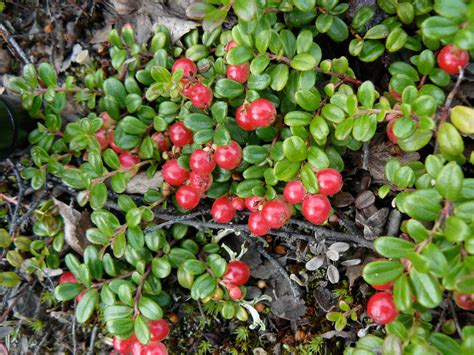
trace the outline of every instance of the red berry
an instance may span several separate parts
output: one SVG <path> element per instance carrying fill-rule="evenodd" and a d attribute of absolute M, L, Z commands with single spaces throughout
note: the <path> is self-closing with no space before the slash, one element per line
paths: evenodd
<path fill-rule="evenodd" d="M 444 47 L 439 53 L 437 59 L 439 67 L 447 73 L 451 75 L 458 74 L 460 70 L 460 68 L 464 69 L 468 65 L 469 61 L 469 53 L 454 46 L 451 44 Z"/>
<path fill-rule="evenodd" d="M 196 108 L 201 109 L 205 109 L 211 105 L 213 98 L 213 94 L 212 90 L 208 87 L 200 83 L 198 83 L 190 90 L 189 97 L 192 103 Z"/>
<path fill-rule="evenodd" d="M 169 129 L 169 136 L 173 144 L 178 147 L 182 147 L 193 142 L 193 133 L 186 127 L 182 121 L 181 121 L 174 123 Z"/>
<path fill-rule="evenodd" d="M 367 308 L 367 312 L 370 318 L 372 318 L 377 324 L 384 325 L 389 323 L 395 320 L 398 315 L 398 311 L 393 301 L 393 297 L 391 294 L 384 292 L 379 292 L 371 296 L 368 302 Z"/>
<path fill-rule="evenodd" d="M 197 68 L 194 62 L 189 59 L 185 58 L 181 58 L 181 59 L 176 60 L 172 67 L 172 73 L 173 73 L 178 69 L 183 69 L 183 77 L 189 77 L 195 75 L 197 72 Z"/>
<path fill-rule="evenodd" d="M 304 198 L 302 206 L 302 212 L 305 218 L 310 222 L 314 224 L 320 224 L 326 221 L 329 216 L 331 208 L 330 202 L 326 196 L 318 194 L 319 195 L 309 195 Z"/>
<path fill-rule="evenodd" d="M 386 291 L 392 289 L 393 285 L 393 282 L 388 282 L 388 283 L 376 285 L 371 285 L 375 290 L 382 291 Z"/>
<path fill-rule="evenodd" d="M 151 336 L 150 340 L 151 342 L 160 341 L 164 339 L 169 335 L 170 329 L 169 325 L 167 321 L 163 319 L 159 319 L 161 320 L 152 320 L 148 323 L 148 327 L 150 331 Z"/>
<path fill-rule="evenodd" d="M 212 216 L 215 221 L 219 223 L 227 223 L 231 221 L 235 217 L 236 211 L 230 199 L 226 197 L 220 197 L 215 200 L 212 206 L 211 211 Z"/>
<path fill-rule="evenodd" d="M 470 311 L 474 310 L 474 294 L 462 294 L 455 291 L 454 294 L 454 300 L 457 306 L 462 309 Z"/>
<path fill-rule="evenodd" d="M 243 64 L 239 65 L 228 65 L 227 67 L 226 74 L 227 78 L 231 79 L 240 83 L 243 84 L 248 80 L 250 73 L 250 66 L 247 62 Z"/>
<path fill-rule="evenodd" d="M 241 211 L 245 209 L 245 203 L 244 199 L 237 196 L 233 196 L 231 200 L 232 202 L 233 207 L 238 211 Z"/>
<path fill-rule="evenodd" d="M 144 346 L 144 349 L 141 355 L 167 355 L 168 353 L 167 347 L 162 343 L 158 341 L 159 342 L 153 342 L 148 344 Z"/>
<path fill-rule="evenodd" d="M 190 210 L 198 206 L 198 205 L 200 201 L 200 195 L 198 191 L 192 187 L 191 186 L 183 185 L 184 186 L 180 186 L 176 192 L 176 200 L 179 206 L 185 209 Z"/>
<path fill-rule="evenodd" d="M 180 186 L 185 182 L 188 177 L 188 171 L 179 165 L 178 161 L 176 159 L 172 159 L 167 161 L 163 166 L 162 170 L 162 174 L 164 181 L 173 186 Z"/>
<path fill-rule="evenodd" d="M 82 290 L 80 294 L 75 297 L 77 298 L 75 298 L 77 302 L 81 302 L 80 301 L 85 294 L 88 290 L 86 289 L 84 290 Z"/>
<path fill-rule="evenodd" d="M 250 104 L 248 108 L 247 113 L 252 124 L 258 127 L 267 127 L 271 125 L 275 121 L 277 112 L 272 102 L 263 98 L 261 98 L 254 101 Z"/>
<path fill-rule="evenodd" d="M 245 106 L 243 105 L 242 105 L 237 108 L 235 117 L 236 119 L 237 124 L 243 129 L 247 131 L 251 131 L 256 129 L 257 127 L 251 119 Z"/>
<path fill-rule="evenodd" d="M 243 295 L 243 294 L 240 288 L 236 286 L 231 286 L 233 287 L 229 287 L 228 292 L 229 292 L 229 296 L 233 299 L 241 299 Z"/>
<path fill-rule="evenodd" d="M 187 97 L 191 96 L 190 95 L 192 90 L 196 83 L 189 80 L 183 79 L 181 81 L 182 85 L 181 94 Z"/>
<path fill-rule="evenodd" d="M 108 146 L 109 145 L 108 140 L 108 131 L 104 128 L 100 128 L 95 134 L 96 137 L 99 144 L 100 145 L 102 150 L 106 149 Z"/>
<path fill-rule="evenodd" d="M 108 140 L 109 146 L 117 153 L 123 153 L 127 151 L 120 149 L 115 143 L 114 136 L 114 132 L 112 129 L 109 133 Z"/>
<path fill-rule="evenodd" d="M 206 151 L 202 149 L 197 149 L 192 153 L 190 158 L 190 162 L 189 162 L 191 170 L 202 175 L 206 175 L 211 174 L 214 169 L 215 169 L 216 163 L 215 159 L 210 151 Z"/>
<path fill-rule="evenodd" d="M 231 141 L 227 146 L 221 146 L 217 147 L 214 155 L 216 163 L 222 168 L 227 170 L 231 170 L 239 166 L 242 158 L 242 150 L 239 144 L 235 141 Z"/>
<path fill-rule="evenodd" d="M 331 168 L 322 169 L 318 171 L 317 175 L 319 186 L 319 193 L 326 195 L 331 195 L 335 194 L 341 190 L 343 185 L 343 180 L 341 174 L 335 169 Z"/>
<path fill-rule="evenodd" d="M 120 354 L 128 354 L 132 351 L 132 347 L 133 343 L 137 341 L 137 340 L 134 334 L 128 338 L 124 339 L 120 339 L 119 337 L 115 336 L 114 335 L 113 342 L 113 346 L 115 351 Z"/>
<path fill-rule="evenodd" d="M 250 196 L 252 197 L 245 198 L 245 205 L 248 210 L 252 212 L 254 212 L 259 211 L 261 206 L 263 206 L 265 199 L 264 197 L 254 196 Z"/>
<path fill-rule="evenodd" d="M 205 175 L 201 175 L 193 171 L 190 173 L 189 180 L 190 185 L 194 188 L 199 192 L 203 193 L 208 190 L 211 186 L 213 181 L 212 175 L 211 174 Z"/>
<path fill-rule="evenodd" d="M 102 112 L 101 114 L 102 120 L 102 127 L 106 129 L 108 129 L 116 125 L 116 121 L 106 112 Z"/>
<path fill-rule="evenodd" d="M 249 231 L 253 234 L 257 236 L 263 236 L 267 234 L 270 230 L 270 227 L 265 220 L 261 212 L 259 211 L 255 211 L 257 212 L 252 212 L 249 216 L 248 221 L 248 225 Z"/>
<path fill-rule="evenodd" d="M 393 127 L 397 119 L 393 119 L 387 124 L 386 129 L 386 133 L 389 140 L 394 144 L 398 144 L 398 139 L 396 135 L 395 135 L 393 131 Z"/>
<path fill-rule="evenodd" d="M 263 207 L 262 214 L 264 218 L 268 225 L 272 228 L 281 228 L 288 220 L 291 215 L 289 215 L 289 209 L 286 203 L 280 199 L 276 199 L 266 203 Z"/>
<path fill-rule="evenodd" d="M 286 201 L 292 204 L 296 204 L 302 202 L 306 192 L 304 186 L 302 182 L 298 180 L 294 180 L 289 182 L 288 182 L 285 187 L 283 192 L 283 196 Z"/>
<path fill-rule="evenodd" d="M 145 345 L 141 344 L 137 339 L 132 345 L 131 350 L 132 355 L 144 355 L 145 353 Z"/>
<path fill-rule="evenodd" d="M 237 47 L 238 46 L 236 42 L 232 40 L 228 42 L 225 46 L 225 48 L 224 46 L 225 51 L 229 51 L 233 48 Z"/>
<path fill-rule="evenodd" d="M 223 280 L 226 284 L 234 286 L 241 286 L 245 284 L 249 280 L 250 276 L 250 270 L 249 266 L 245 262 L 238 260 L 228 262 L 227 269 L 223 277 Z"/>
<path fill-rule="evenodd" d="M 152 141 L 153 140 L 157 147 L 160 152 L 164 152 L 169 150 L 170 146 L 170 144 L 169 140 L 164 134 L 159 132 L 155 132 L 151 137 Z"/>
<path fill-rule="evenodd" d="M 77 283 L 79 282 L 72 272 L 66 271 L 68 272 L 64 272 L 60 277 L 58 282 L 60 285 L 66 283 Z"/>
<path fill-rule="evenodd" d="M 119 159 L 121 167 L 125 169 L 129 169 L 133 167 L 139 163 L 140 162 L 140 158 L 139 157 L 128 152 L 124 152 L 119 155 Z"/>

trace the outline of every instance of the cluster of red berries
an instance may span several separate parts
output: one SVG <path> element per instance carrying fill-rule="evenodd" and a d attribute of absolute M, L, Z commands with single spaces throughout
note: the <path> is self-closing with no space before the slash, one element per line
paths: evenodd
<path fill-rule="evenodd" d="M 207 147 L 195 150 L 191 155 L 189 163 L 191 171 L 181 166 L 177 159 L 168 160 L 164 165 L 162 169 L 162 175 L 165 182 L 172 186 L 179 187 L 176 192 L 176 201 L 179 206 L 185 209 L 190 210 L 196 207 L 199 203 L 201 198 L 210 187 L 212 183 L 212 173 L 217 166 L 227 170 L 231 170 L 239 166 L 242 158 L 242 151 L 240 146 L 236 141 L 231 141 L 227 146 Z M 182 125 L 182 129 L 188 131 L 192 141 L 192 133 L 180 122 L 173 125 Z M 221 217 L 217 221 L 223 221 Z M 219 199 L 215 201 L 223 201 Z"/>
<path fill-rule="evenodd" d="M 343 184 L 342 175 L 336 170 L 331 168 L 321 169 L 317 174 L 319 186 L 319 194 L 307 194 L 303 183 L 299 180 L 295 180 L 288 182 L 283 191 L 283 199 L 275 199 L 267 202 L 263 197 L 253 196 L 245 199 L 245 207 L 252 212 L 249 217 L 248 222 L 248 227 L 251 232 L 258 236 L 262 236 L 268 233 L 271 228 L 281 228 L 290 218 L 293 212 L 292 205 L 302 203 L 301 208 L 304 217 L 310 222 L 314 224 L 320 224 L 326 221 L 329 216 L 331 209 L 331 205 L 326 195 L 332 195 L 338 192 L 342 189 Z"/>
<path fill-rule="evenodd" d="M 168 322 L 163 319 L 159 320 L 153 320 L 148 322 L 148 326 L 150 333 L 150 342 L 145 345 L 140 343 L 134 334 L 125 339 L 120 339 L 119 337 L 115 336 L 113 340 L 113 346 L 115 351 L 119 354 L 146 355 L 167 355 L 168 351 L 166 346 L 162 342 L 169 334 L 170 330 Z"/>
<path fill-rule="evenodd" d="M 458 48 L 451 44 L 442 48 L 438 54 L 437 59 L 438 64 L 441 69 L 450 75 L 454 75 L 459 74 L 460 70 L 466 68 L 469 63 L 469 53 L 466 51 Z M 389 113 L 384 120 L 389 122 L 386 127 L 386 133 L 389 140 L 394 144 L 398 144 L 398 139 L 394 133 L 393 128 L 395 122 L 400 118 Z"/>
<path fill-rule="evenodd" d="M 225 273 L 220 283 L 228 290 L 229 296 L 233 299 L 241 299 L 243 295 L 242 291 L 240 287 L 244 285 L 248 281 L 250 277 L 250 269 L 247 263 L 239 260 L 235 260 L 229 262 Z"/>

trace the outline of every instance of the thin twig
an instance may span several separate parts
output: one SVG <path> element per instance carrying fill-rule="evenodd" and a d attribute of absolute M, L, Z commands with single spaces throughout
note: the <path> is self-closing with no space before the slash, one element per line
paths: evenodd
<path fill-rule="evenodd" d="M 7 161 L 10 165 L 12 168 L 16 178 L 18 187 L 18 195 L 11 222 L 9 230 L 9 234 L 12 238 L 14 236 L 13 235 L 16 230 L 18 223 L 17 224 L 17 219 L 19 211 L 24 194 L 24 190 L 21 177 L 19 172 L 15 164 L 9 159 Z"/>
<path fill-rule="evenodd" d="M 460 338 L 462 339 L 462 331 L 460 326 L 455 308 L 453 303 L 452 300 L 448 300 L 448 304 L 453 317 L 453 322 L 454 320 L 455 327 Z"/>
<path fill-rule="evenodd" d="M 271 255 L 259 244 L 254 241 L 250 240 L 250 242 L 262 256 L 264 256 L 272 265 L 283 277 L 288 283 L 292 291 L 294 297 L 299 298 L 301 298 L 301 292 L 299 288 L 298 288 L 290 277 L 286 269 Z"/>
<path fill-rule="evenodd" d="M 73 345 L 73 355 L 75 355 L 77 350 L 76 333 L 76 319 L 77 318 L 73 317 L 72 329 Z"/>
<path fill-rule="evenodd" d="M 92 355 L 94 354 L 95 340 L 97 336 L 98 331 L 98 327 L 97 324 L 95 324 L 92 331 L 91 336 L 90 342 L 89 344 L 88 355 Z"/>
<path fill-rule="evenodd" d="M 449 115 L 450 108 L 453 100 L 459 88 L 461 83 L 464 78 L 464 71 L 461 67 L 458 77 L 454 86 L 448 95 L 445 101 L 445 103 L 442 109 L 441 108 L 441 113 L 439 121 L 439 126 L 444 123 L 447 119 Z"/>
<path fill-rule="evenodd" d="M 134 298 L 135 310 L 135 316 L 137 316 L 139 314 L 138 305 L 140 298 L 141 298 L 144 285 L 145 282 L 148 276 L 151 272 L 152 268 L 152 264 L 150 263 L 142 277 L 142 278 L 136 292 L 136 294 Z"/>
<path fill-rule="evenodd" d="M 20 59 L 24 64 L 28 64 L 32 62 L 30 60 L 27 56 L 23 50 L 6 28 L 1 22 L 0 24 L 0 37 L 2 37 L 5 41 L 6 42 L 8 47 L 12 53 Z"/>

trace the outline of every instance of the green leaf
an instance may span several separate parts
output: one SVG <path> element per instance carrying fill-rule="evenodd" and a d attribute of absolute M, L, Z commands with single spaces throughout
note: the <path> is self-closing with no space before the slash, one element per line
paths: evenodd
<path fill-rule="evenodd" d="M 458 29 L 457 23 L 453 20 L 445 17 L 439 16 L 431 16 L 426 19 L 421 25 L 421 29 L 424 35 L 432 39 L 445 39 L 455 34 Z"/>
<path fill-rule="evenodd" d="M 440 305 L 442 301 L 442 292 L 439 284 L 437 280 L 432 276 L 428 274 L 418 272 L 415 268 L 410 271 L 409 277 L 416 297 L 416 301 L 423 306 L 427 308 L 434 308 Z"/>
<path fill-rule="evenodd" d="M 305 160 L 307 155 L 307 148 L 304 140 L 298 136 L 294 136 L 288 138 L 284 140 L 283 145 L 283 150 L 286 158 L 291 162 L 299 162 Z"/>
<path fill-rule="evenodd" d="M 393 296 L 394 302 L 398 310 L 405 312 L 409 312 L 412 307 L 413 301 L 413 297 L 411 289 L 408 278 L 404 273 L 396 279 L 393 288 Z"/>
<path fill-rule="evenodd" d="M 150 298 L 143 296 L 140 299 L 138 306 L 139 310 L 142 315 L 148 319 L 153 320 L 158 320 L 162 318 L 163 316 L 163 312 L 161 308 L 155 301 Z"/>
<path fill-rule="evenodd" d="M 104 308 L 104 317 L 107 322 L 111 320 L 118 319 L 128 318 L 131 316 L 132 312 L 132 308 L 128 306 L 122 305 L 117 305 L 112 305 Z"/>
<path fill-rule="evenodd" d="M 150 340 L 151 334 L 150 335 L 150 330 L 143 316 L 139 315 L 135 318 L 134 323 L 134 332 L 139 342 L 143 344 L 147 344 Z"/>
<path fill-rule="evenodd" d="M 313 115 L 309 113 L 301 111 L 291 111 L 286 114 L 284 118 L 284 121 L 287 126 L 294 127 L 301 127 L 309 125 L 312 119 L 313 119 Z M 301 92 L 302 91 L 298 91 L 297 94 Z"/>
<path fill-rule="evenodd" d="M 268 153 L 269 153 L 268 149 L 264 147 L 255 145 L 247 145 L 243 150 L 243 160 L 251 164 L 258 164 L 262 162 L 268 157 Z"/>
<path fill-rule="evenodd" d="M 104 183 L 100 183 L 92 187 L 90 194 L 90 203 L 91 207 L 95 210 L 99 209 L 103 207 L 107 201 L 108 197 L 107 187 Z"/>
<path fill-rule="evenodd" d="M 125 99 L 127 94 L 124 86 L 122 82 L 117 79 L 113 77 L 106 79 L 103 84 L 103 88 L 105 95 L 109 96 L 115 99 L 117 103 L 118 103 L 120 108 L 125 108 Z"/>
<path fill-rule="evenodd" d="M 398 144 L 401 149 L 406 152 L 414 152 L 419 150 L 430 142 L 433 134 L 431 130 L 425 130 L 417 129 L 414 133 L 406 138 L 398 138 Z"/>
<path fill-rule="evenodd" d="M 244 86 L 241 84 L 233 80 L 225 78 L 218 80 L 215 87 L 215 94 L 221 97 L 228 98 L 234 98 L 240 95 L 244 92 Z"/>
<path fill-rule="evenodd" d="M 337 42 L 341 42 L 347 39 L 349 34 L 349 31 L 347 26 L 343 20 L 338 17 L 334 17 L 334 19 L 331 26 L 327 32 L 328 36 L 334 41 Z"/>
<path fill-rule="evenodd" d="M 471 275 L 467 275 L 463 276 L 457 278 L 455 284 L 455 290 L 460 293 L 463 294 L 473 294 L 474 292 L 474 276 L 472 273 Z"/>
<path fill-rule="evenodd" d="M 464 0 L 434 0 L 434 10 L 439 14 L 448 18 L 459 19 L 463 19 L 468 10 L 468 8 Z"/>
<path fill-rule="evenodd" d="M 377 126 L 377 119 L 375 115 L 364 115 L 354 120 L 354 124 L 352 130 L 352 134 L 355 139 L 362 142 L 368 142 L 375 134 Z"/>
<path fill-rule="evenodd" d="M 431 243 L 424 248 L 422 254 L 428 259 L 429 263 L 429 268 L 432 273 L 440 277 L 446 276 L 449 272 L 449 268 L 447 260 L 444 254 L 436 244 Z"/>
<path fill-rule="evenodd" d="M 130 336 L 134 328 L 134 324 L 132 320 L 130 319 L 125 319 L 121 318 L 123 319 L 115 319 L 107 322 L 106 327 L 107 325 L 107 330 L 112 334 L 119 336 L 122 338 L 126 338 Z"/>
<path fill-rule="evenodd" d="M 361 51 L 359 55 L 359 59 L 364 62 L 370 62 L 374 61 L 378 58 L 384 53 L 385 49 L 384 45 L 379 41 L 377 40 L 365 40 Z"/>
<path fill-rule="evenodd" d="M 228 63 L 231 65 L 238 65 L 243 64 L 253 59 L 254 55 L 252 51 L 252 49 L 242 45 L 239 45 L 239 46 L 232 48 L 228 53 L 226 58 Z"/>
<path fill-rule="evenodd" d="M 223 276 L 225 272 L 227 267 L 227 263 L 226 260 L 219 255 L 217 254 L 210 254 L 206 259 L 206 261 L 215 277 L 221 277 Z"/>
<path fill-rule="evenodd" d="M 188 115 L 187 115 L 184 121 L 184 125 L 191 130 L 195 132 L 201 131 L 202 130 L 209 129 L 213 128 L 214 124 L 213 120 L 208 116 L 200 113 L 192 113 Z"/>
<path fill-rule="evenodd" d="M 87 267 L 90 271 L 92 277 L 96 279 L 102 279 L 103 271 L 102 261 L 100 260 L 100 256 L 98 251 L 96 247 L 92 245 L 90 245 L 85 248 L 83 258 L 84 258 L 84 262 Z"/>
<path fill-rule="evenodd" d="M 212 140 L 214 135 L 214 130 L 212 129 L 205 129 L 199 131 L 194 134 L 194 142 L 197 144 L 204 144 Z"/>
<path fill-rule="evenodd" d="M 206 298 L 214 293 L 217 286 L 217 282 L 215 278 L 212 277 L 206 273 L 198 277 L 194 283 L 191 289 L 191 297 L 195 300 Z"/>
<path fill-rule="evenodd" d="M 408 38 L 408 36 L 406 32 L 400 27 L 398 27 L 391 31 L 387 38 L 386 43 L 386 47 L 389 52 L 395 52 L 403 48 Z"/>
<path fill-rule="evenodd" d="M 41 80 L 46 86 L 51 87 L 56 86 L 57 84 L 57 75 L 51 64 L 44 62 L 42 63 L 41 63 L 38 69 L 38 73 Z"/>
<path fill-rule="evenodd" d="M 303 167 L 300 171 L 301 180 L 305 188 L 308 193 L 314 194 L 319 192 L 319 186 L 317 178 L 314 172 L 311 167 L 311 164 L 307 163 Z"/>
<path fill-rule="evenodd" d="M 429 232 L 424 226 L 422 223 L 414 219 L 411 219 L 407 221 L 406 226 L 406 230 L 411 237 L 418 243 L 428 238 L 429 236 Z"/>
<path fill-rule="evenodd" d="M 271 70 L 270 75 L 272 79 L 271 86 L 272 89 L 276 91 L 280 91 L 284 89 L 288 81 L 289 73 L 289 67 L 283 64 L 278 64 Z"/>
<path fill-rule="evenodd" d="M 380 285 L 397 279 L 403 272 L 403 268 L 402 264 L 398 261 L 392 261 L 384 260 L 382 261 L 375 261 L 368 264 L 364 267 L 363 272 L 363 277 L 366 282 L 373 285 Z"/>
<path fill-rule="evenodd" d="M 446 220 L 444 226 L 444 234 L 447 240 L 454 243 L 463 241 L 469 237 L 470 233 L 469 227 L 463 220 L 456 216 L 449 216 Z"/>
<path fill-rule="evenodd" d="M 253 74 L 251 74 L 247 82 L 247 85 L 249 89 L 256 90 L 258 91 L 266 89 L 270 84 L 271 83 L 271 79 L 270 75 L 266 74 L 259 75 Z"/>
<path fill-rule="evenodd" d="M 410 252 L 415 251 L 415 244 L 409 241 L 403 239 L 392 237 L 379 237 L 374 243 L 374 247 L 378 253 L 388 258 L 401 258 L 406 256 Z"/>
<path fill-rule="evenodd" d="M 375 101 L 376 95 L 375 87 L 371 81 L 364 81 L 359 87 L 357 93 L 357 97 L 359 101 L 364 108 L 370 109 L 372 108 Z"/>
<path fill-rule="evenodd" d="M 316 110 L 319 106 L 321 101 L 321 97 L 319 91 L 314 88 L 309 90 L 298 90 L 295 95 L 295 99 L 297 104 L 305 110 L 308 111 L 312 111 Z M 309 119 L 305 120 L 308 122 L 303 125 L 308 125 L 313 117 L 309 115 Z M 286 123 L 288 114 L 285 117 L 285 123 L 291 126 L 290 124 Z"/>
<path fill-rule="evenodd" d="M 423 190 L 419 190 L 413 193 L 408 194 L 404 199 L 403 204 L 403 210 L 411 217 L 423 221 L 433 221 L 437 219 L 441 210 L 441 204 L 440 206 L 441 197 L 435 190 L 431 189 L 425 189 Z M 398 200 L 397 205 L 398 207 Z"/>
<path fill-rule="evenodd" d="M 257 13 L 257 8 L 256 1 L 254 0 L 235 0 L 233 6 L 233 8 L 237 16 L 244 21 L 250 21 L 254 19 Z"/>
<path fill-rule="evenodd" d="M 59 301 L 69 301 L 75 298 L 83 290 L 83 286 L 81 284 L 77 283 L 65 283 L 60 285 L 55 288 L 54 293 L 55 298 Z M 0 282 L 4 277 L 3 273 L 2 272 L 0 275 Z M 4 282 L 1 282 L 2 286 Z"/>
<path fill-rule="evenodd" d="M 461 354 L 462 353 L 460 344 L 450 336 L 437 332 L 430 334 L 430 340 L 434 347 L 443 355 Z M 438 1 L 434 2 L 437 3 Z"/>
<path fill-rule="evenodd" d="M 295 7 L 299 10 L 303 12 L 308 12 L 313 10 L 316 4 L 316 0 L 293 0 L 293 3 Z"/>
<path fill-rule="evenodd" d="M 97 289 L 89 289 L 82 297 L 77 306 L 75 312 L 78 323 L 85 323 L 92 315 L 99 298 Z"/>
<path fill-rule="evenodd" d="M 284 159 L 284 160 L 279 161 L 275 164 L 274 169 L 274 174 L 277 179 L 283 181 L 287 182 L 293 179 L 297 174 L 299 170 L 300 166 L 299 162 L 291 162 L 288 160 Z"/>
<path fill-rule="evenodd" d="M 463 140 L 461 136 L 455 127 L 450 123 L 443 123 L 440 127 L 438 131 L 437 136 L 438 142 L 440 146 L 440 150 L 444 157 L 449 160 L 458 155 L 463 153 L 464 149 L 464 144 Z"/>
<path fill-rule="evenodd" d="M 453 161 L 444 166 L 441 170 L 437 177 L 436 182 L 436 188 L 441 195 L 448 200 L 453 201 L 457 199 L 461 192 L 464 176 L 461 167 L 457 163 Z"/>
<path fill-rule="evenodd" d="M 305 53 L 300 53 L 302 54 L 297 54 L 292 60 L 290 64 L 293 69 L 300 71 L 304 71 L 311 70 L 317 65 L 317 61 L 316 60 L 311 54 Z"/>
<path fill-rule="evenodd" d="M 241 182 L 237 185 L 236 192 L 239 197 L 246 198 L 254 195 L 253 191 L 255 188 L 262 187 L 263 183 L 261 180 L 255 179 L 248 179 Z"/>

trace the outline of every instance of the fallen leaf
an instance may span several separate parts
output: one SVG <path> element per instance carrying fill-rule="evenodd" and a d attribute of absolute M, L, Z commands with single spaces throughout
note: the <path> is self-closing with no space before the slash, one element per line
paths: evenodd
<path fill-rule="evenodd" d="M 86 230 L 91 227 L 90 216 L 89 212 L 86 210 L 82 213 L 70 206 L 54 198 L 53 197 L 54 204 L 58 207 L 59 213 L 63 219 L 65 241 L 73 250 L 82 255 L 89 242 L 86 237 Z"/>
<path fill-rule="evenodd" d="M 126 193 L 131 194 L 138 194 L 142 195 L 149 190 L 157 190 L 162 185 L 163 181 L 161 171 L 159 171 L 151 178 L 147 176 L 146 172 L 142 172 L 138 174 L 131 178 L 127 185 L 126 189 Z"/>

